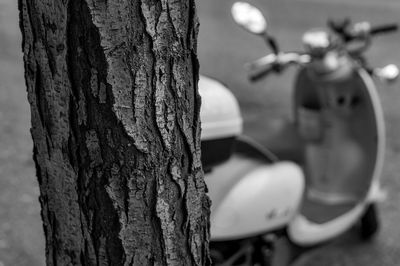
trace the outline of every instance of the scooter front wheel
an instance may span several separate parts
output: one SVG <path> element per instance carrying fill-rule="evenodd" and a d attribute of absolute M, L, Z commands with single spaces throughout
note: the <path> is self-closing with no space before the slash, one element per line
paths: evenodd
<path fill-rule="evenodd" d="M 379 229 L 379 220 L 377 208 L 376 204 L 372 203 L 367 207 L 367 208 L 364 214 L 361 218 L 360 223 L 360 235 L 363 240 L 368 240 L 372 238 L 377 232 Z"/>

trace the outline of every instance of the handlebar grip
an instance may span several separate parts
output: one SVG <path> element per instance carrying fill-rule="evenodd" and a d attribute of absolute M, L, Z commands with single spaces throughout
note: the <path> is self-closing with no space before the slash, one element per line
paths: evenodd
<path fill-rule="evenodd" d="M 371 27 L 370 32 L 371 35 L 378 34 L 393 32 L 398 30 L 398 25 L 394 23 L 392 24 L 388 24 L 384 25 L 376 26 Z"/>
<path fill-rule="evenodd" d="M 262 69 L 257 70 L 252 73 L 249 73 L 249 79 L 251 82 L 255 82 L 259 80 L 270 73 L 270 72 L 274 71 L 274 67 L 271 65 L 269 65 L 269 66 Z"/>
<path fill-rule="evenodd" d="M 277 55 L 275 54 L 269 54 L 251 63 L 246 64 L 246 68 L 249 74 L 248 75 L 249 80 L 252 82 L 258 81 L 260 79 L 276 69 Z"/>

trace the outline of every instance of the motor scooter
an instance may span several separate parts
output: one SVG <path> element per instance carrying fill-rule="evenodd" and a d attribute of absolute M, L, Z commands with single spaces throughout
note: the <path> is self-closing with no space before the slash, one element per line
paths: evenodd
<path fill-rule="evenodd" d="M 222 83 L 201 75 L 199 86 L 202 99 L 201 117 L 202 123 L 202 162 L 211 201 L 211 255 L 214 265 L 288 265 L 296 257 L 292 251 L 295 247 L 308 248 L 330 241 L 358 224 L 360 235 L 363 239 L 369 239 L 377 232 L 379 225 L 377 203 L 385 197 L 379 182 L 383 165 L 385 145 L 385 131 L 383 113 L 373 78 L 394 82 L 400 72 L 394 64 L 379 68 L 370 68 L 363 53 L 369 46 L 374 35 L 397 30 L 396 24 L 373 27 L 367 22 L 351 24 L 349 20 L 328 22 L 327 29 L 312 29 L 303 34 L 304 52 L 280 52 L 277 42 L 267 31 L 267 22 L 259 9 L 245 2 L 236 2 L 232 7 L 232 15 L 236 23 L 251 33 L 261 36 L 271 48 L 273 52 L 247 65 L 250 81 L 256 81 L 273 73 L 282 73 L 292 64 L 299 68 L 294 84 L 293 111 L 293 121 L 288 121 L 301 141 L 301 160 L 295 162 L 281 159 L 279 152 L 273 152 L 242 135 L 242 120 L 238 103 L 234 96 Z"/>

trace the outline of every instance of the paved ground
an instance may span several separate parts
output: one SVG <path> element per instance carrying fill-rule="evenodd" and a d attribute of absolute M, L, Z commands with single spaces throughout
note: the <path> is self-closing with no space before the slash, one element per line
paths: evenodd
<path fill-rule="evenodd" d="M 35 266 L 44 265 L 44 241 L 39 212 L 38 191 L 32 159 L 32 143 L 29 132 L 30 124 L 30 117 L 29 106 L 26 99 L 25 84 L 23 78 L 20 32 L 18 26 L 18 17 L 16 9 L 16 0 L 0 0 L 0 266 L 26 266 L 30 265 Z"/>
<path fill-rule="evenodd" d="M 20 50 L 20 37 L 17 20 L 16 0 L 0 0 L 0 266 L 38 266 L 44 264 L 44 246 L 39 212 L 38 193 L 31 153 L 32 145 L 29 133 L 29 107 L 27 103 L 23 78 L 22 61 Z M 269 132 L 273 126 L 279 123 L 278 117 L 290 116 L 290 100 L 293 71 L 282 77 L 272 77 L 255 85 L 251 85 L 247 82 L 245 73 L 242 67 L 243 63 L 253 60 L 267 52 L 261 40 L 247 33 L 235 26 L 229 15 L 229 8 L 233 1 L 198 0 L 198 7 L 201 24 L 199 51 L 202 72 L 221 80 L 230 87 L 239 99 L 245 119 L 246 133 L 265 143 L 265 132 Z M 302 265 L 400 265 L 400 233 L 397 229 L 397 223 L 400 219 L 400 180 L 398 176 L 400 168 L 397 164 L 400 160 L 400 139 L 396 136 L 400 128 L 400 92 L 399 85 L 393 86 L 381 86 L 380 91 L 385 111 L 388 130 L 388 148 L 384 173 L 384 184 L 388 189 L 388 201 L 381 204 L 382 230 L 375 240 L 369 243 L 361 243 L 351 232 L 335 243 L 311 252 L 298 263 Z M 368 20 L 377 23 L 399 20 L 400 3 L 396 0 L 258 0 L 254 2 L 265 10 L 269 17 L 271 33 L 277 36 L 285 50 L 297 50 L 300 46 L 300 38 L 303 31 L 311 27 L 322 26 L 328 17 L 342 17 L 350 14 L 355 21 Z M 400 34 L 379 38 L 370 53 L 371 60 L 378 66 L 388 62 L 400 64 Z"/>

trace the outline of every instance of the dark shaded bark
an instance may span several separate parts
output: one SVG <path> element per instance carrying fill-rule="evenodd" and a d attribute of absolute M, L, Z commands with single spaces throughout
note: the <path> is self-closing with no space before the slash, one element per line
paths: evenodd
<path fill-rule="evenodd" d="M 186 1 L 122 0 L 117 1 L 19 0 L 20 24 L 23 35 L 25 75 L 32 118 L 32 135 L 34 143 L 34 156 L 41 195 L 42 216 L 46 241 L 47 265 L 209 265 L 208 251 L 209 201 L 206 195 L 200 160 L 200 125 L 199 116 L 200 100 L 197 92 L 198 70 L 196 47 L 198 24 L 193 0 Z"/>

